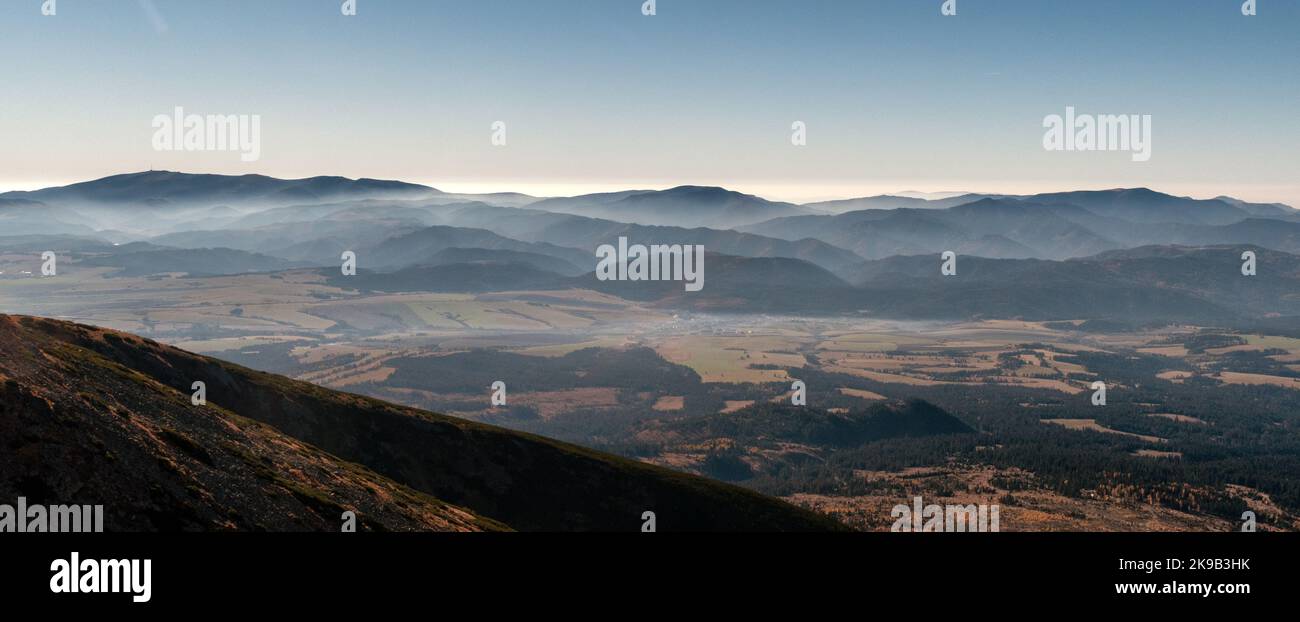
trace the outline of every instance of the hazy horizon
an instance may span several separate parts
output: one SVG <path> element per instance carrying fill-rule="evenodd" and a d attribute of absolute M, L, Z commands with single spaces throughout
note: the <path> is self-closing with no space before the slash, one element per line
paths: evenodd
<path fill-rule="evenodd" d="M 1300 93 L 1291 60 L 1300 56 L 1300 5 L 1266 2 L 1255 17 L 1242 16 L 1238 2 L 1098 1 L 1080 5 L 1017 0 L 961 3 L 958 16 L 942 17 L 939 0 L 882 0 L 867 3 L 830 0 L 808 7 L 781 0 L 660 2 L 655 16 L 642 16 L 640 0 L 536 3 L 360 1 L 357 16 L 342 16 L 338 1 L 230 2 L 218 6 L 189 0 L 89 3 L 67 0 L 53 17 L 40 15 L 40 3 L 6 1 L 0 9 L 7 26 L 0 50 L 21 61 L 3 69 L 0 77 L 17 97 L 6 99 L 0 129 L 15 146 L 0 158 L 0 189 L 34 188 L 149 168 L 297 178 L 321 175 L 399 179 L 455 190 L 517 191 L 550 196 L 614 189 L 714 184 L 779 200 L 803 202 L 907 190 L 1016 193 L 1143 186 L 1174 194 L 1300 204 L 1295 106 Z M 1153 157 L 1136 163 L 1123 153 L 1045 151 L 1042 120 L 1071 106 L 1083 113 L 1151 115 Z M 196 114 L 257 114 L 262 120 L 260 159 L 247 163 L 231 152 L 155 151 L 150 120 L 177 107 Z M 509 128 L 507 147 L 490 145 L 491 125 L 500 120 Z M 807 145 L 791 146 L 793 122 L 806 123 Z"/>

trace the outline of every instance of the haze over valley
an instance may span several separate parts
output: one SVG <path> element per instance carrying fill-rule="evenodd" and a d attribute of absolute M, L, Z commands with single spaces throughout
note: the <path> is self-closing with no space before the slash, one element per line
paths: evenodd
<path fill-rule="evenodd" d="M 797 205 L 704 185 L 543 198 L 516 193 L 464 194 L 398 181 L 320 177 L 293 180 L 149 171 L 0 196 L 0 313 L 81 323 L 150 340 L 19 317 L 5 317 L 0 328 L 36 349 L 9 352 L 0 377 L 24 381 L 5 390 L 67 406 L 80 398 L 74 388 L 41 389 L 35 379 L 59 375 L 38 353 L 81 351 L 79 366 L 124 366 L 186 394 L 185 370 L 229 367 L 238 379 L 292 401 L 310 385 L 269 380 L 261 371 L 337 391 L 366 396 L 437 414 L 437 424 L 529 433 L 600 451 L 620 469 L 646 466 L 646 491 L 685 473 L 728 485 L 691 496 L 689 503 L 719 513 L 699 528 L 890 528 L 890 507 L 917 494 L 951 503 L 1001 504 L 1003 530 L 1228 530 L 1246 508 L 1258 512 L 1262 528 L 1294 530 L 1300 525 L 1300 410 L 1300 211 L 1280 203 L 1252 203 L 1225 196 L 1195 199 L 1138 187 L 1028 195 L 885 195 Z M 213 387 L 210 402 L 278 429 L 236 439 L 220 428 L 186 428 L 172 445 L 274 447 L 305 443 L 266 459 L 328 470 L 335 455 L 361 466 L 351 481 L 316 491 L 335 504 L 358 504 L 357 487 L 378 486 L 410 500 L 406 510 L 375 517 L 392 529 L 564 529 L 514 504 L 504 489 L 474 490 L 401 468 L 403 455 L 375 455 L 257 408 L 248 388 L 235 399 Z M 673 280 L 607 280 L 598 274 L 598 248 L 629 243 L 703 248 L 703 289 L 692 292 Z M 289 493 L 258 507 L 230 507 L 245 525 L 311 529 L 312 519 L 265 524 L 305 499 Z M 750 524 L 721 510 L 719 498 L 756 493 L 782 498 L 800 509 L 745 496 L 772 520 Z M 135 401 L 114 406 L 163 423 L 182 413 Z M 246 485 L 209 479 L 191 450 L 192 481 L 214 492 Z M 576 529 L 616 529 L 617 519 L 591 507 Z M 1108 387 L 1104 408 L 1090 401 L 1099 380 Z M 791 403 L 796 380 L 806 387 L 806 406 Z M 221 523 L 206 509 L 189 518 L 196 524 Z M 505 383 L 505 405 L 492 401 L 496 382 Z M 555 468 L 571 469 L 576 455 L 563 454 Z M 130 528 L 166 528 L 143 520 Z"/>

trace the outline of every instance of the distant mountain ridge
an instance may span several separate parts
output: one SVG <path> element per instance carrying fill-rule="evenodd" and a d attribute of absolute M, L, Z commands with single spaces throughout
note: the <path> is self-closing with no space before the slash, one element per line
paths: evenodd
<path fill-rule="evenodd" d="M 446 193 L 432 187 L 399 181 L 322 176 L 299 179 L 281 179 L 258 174 L 238 175 L 197 174 L 168 171 L 147 171 L 115 175 L 89 181 L 37 190 L 0 193 L 0 223 L 5 219 L 5 208 L 26 207 L 24 212 L 11 211 L 12 228 L 34 229 L 23 233 L 39 233 L 38 223 L 49 225 L 52 216 L 58 217 L 54 224 L 68 230 L 47 232 L 86 233 L 76 227 L 87 227 L 93 230 L 120 229 L 152 234 L 223 226 L 246 214 L 271 208 L 367 200 L 422 200 L 434 204 L 489 200 L 495 205 L 522 206 L 534 202 L 536 198 L 516 193 L 500 193 L 481 195 Z M 47 210 L 42 217 L 33 213 L 37 208 Z"/>
<path fill-rule="evenodd" d="M 93 204 L 192 205 L 210 206 L 233 202 L 249 202 L 265 204 L 348 198 L 362 196 L 381 198 L 422 196 L 440 193 L 435 188 L 404 182 L 361 178 L 356 180 L 335 176 L 324 176 L 289 180 L 253 174 L 239 176 L 207 174 L 193 174 L 168 171 L 149 171 L 109 176 L 96 180 L 32 191 L 17 191 L 0 194 L 0 198 L 24 198 L 49 203 L 63 203 L 75 206 Z"/>
<path fill-rule="evenodd" d="M 1026 197 L 971 195 L 932 201 L 878 197 L 877 205 L 908 205 L 903 207 L 861 209 L 830 215 L 785 217 L 738 228 L 743 231 L 785 239 L 814 238 L 845 248 L 869 259 L 952 250 L 960 254 L 997 258 L 1029 258 L 1062 259 L 1085 257 L 1112 249 L 1149 245 L 1176 244 L 1214 245 L 1249 244 L 1286 252 L 1300 252 L 1300 212 L 1281 204 L 1252 204 L 1230 199 L 1196 200 L 1141 188 L 1040 194 Z"/>
<path fill-rule="evenodd" d="M 118 175 L 62 187 L 0 195 L 0 226 L 13 235 L 63 234 L 119 241 L 141 240 L 182 248 L 226 248 L 317 265 L 334 265 L 344 250 L 366 249 L 374 261 L 366 267 L 392 270 L 419 265 L 428 258 L 402 250 L 420 230 L 438 226 L 489 231 L 512 243 L 462 231 L 462 239 L 446 239 L 423 249 L 426 255 L 448 248 L 479 248 L 550 255 L 583 270 L 590 266 L 593 249 L 623 237 L 639 243 L 701 244 L 711 253 L 741 257 L 784 257 L 810 261 L 851 282 L 853 269 L 864 260 L 953 251 L 961 255 L 999 259 L 1074 259 L 1118 249 L 1152 245 L 1249 246 L 1300 254 L 1300 212 L 1282 204 L 1251 203 L 1228 197 L 1199 199 L 1169 195 L 1143 187 L 1017 195 L 971 194 L 936 197 L 887 195 L 801 205 L 770 200 L 713 186 L 681 186 L 664 190 L 634 190 L 545 199 L 507 193 L 484 195 L 449 194 L 428 186 L 391 181 L 329 177 L 283 180 L 260 175 L 199 175 L 162 171 Z M 572 275 L 573 271 L 552 264 L 538 269 Z"/>
<path fill-rule="evenodd" d="M 1226 215 L 1240 217 L 1241 213 L 1221 210 L 1223 205 L 1238 208 L 1248 215 L 1273 217 L 1299 214 L 1300 210 L 1281 203 L 1252 203 L 1222 195 L 1206 201 L 1166 194 L 1147 188 L 1117 188 L 1106 190 L 1085 190 L 1019 195 L 988 193 L 962 193 L 936 198 L 916 196 L 884 195 L 808 203 L 802 206 L 832 213 L 840 213 L 865 209 L 895 209 L 900 208 L 945 209 L 985 199 L 1004 199 L 1046 204 L 1063 203 L 1095 208 L 1097 213 L 1104 213 L 1108 208 L 1150 208 L 1154 206 L 1177 207 L 1195 203 Z"/>
<path fill-rule="evenodd" d="M 812 213 L 810 209 L 789 203 L 777 202 L 717 187 L 681 186 L 665 190 L 642 190 L 584 195 L 573 197 L 545 199 L 529 205 L 532 209 L 572 214 L 642 225 L 667 225 L 685 227 L 729 228 L 784 216 Z"/>

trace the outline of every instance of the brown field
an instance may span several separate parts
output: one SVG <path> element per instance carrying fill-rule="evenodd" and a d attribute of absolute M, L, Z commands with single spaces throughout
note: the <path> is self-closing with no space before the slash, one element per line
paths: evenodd
<path fill-rule="evenodd" d="M 530 346 L 513 350 L 515 353 L 546 358 L 558 358 L 577 351 L 589 348 L 623 348 L 635 343 L 631 338 L 610 336 L 594 339 L 561 344 Z"/>
<path fill-rule="evenodd" d="M 889 398 L 874 392 L 849 388 L 838 388 L 839 392 L 846 395 L 866 400 L 875 401 L 887 400 Z"/>
<path fill-rule="evenodd" d="M 541 417 L 548 420 L 567 413 L 588 408 L 610 408 L 618 406 L 619 391 L 614 388 L 578 388 L 558 391 L 517 393 L 509 395 L 509 403 L 534 407 Z"/>
<path fill-rule="evenodd" d="M 1247 344 L 1245 345 L 1230 346 L 1226 347 L 1206 349 L 1205 352 L 1211 355 L 1220 356 L 1237 352 L 1258 351 L 1263 351 L 1269 349 L 1261 345 L 1253 345 Z"/>
<path fill-rule="evenodd" d="M 667 360 L 689 367 L 696 371 L 705 383 L 755 383 L 784 382 L 790 380 L 785 370 L 763 369 L 753 369 L 750 365 L 771 365 L 802 368 L 808 363 L 804 356 L 791 351 L 799 346 L 796 341 L 789 338 L 777 336 L 748 335 L 744 336 L 673 337 L 655 343 L 653 347 Z"/>
<path fill-rule="evenodd" d="M 1138 352 L 1169 357 L 1175 357 L 1179 358 L 1188 356 L 1188 351 L 1185 346 L 1179 345 L 1162 346 L 1138 348 Z"/>
<path fill-rule="evenodd" d="M 1076 394 L 1085 390 L 1086 383 L 1076 380 L 1065 380 L 1069 376 L 1093 376 L 1083 365 L 1060 359 L 1067 352 L 1081 349 L 1061 347 L 1062 351 L 1037 349 L 1029 353 L 1018 352 L 1007 345 L 992 341 L 962 343 L 961 348 L 952 348 L 951 341 L 927 345 L 921 352 L 911 351 L 869 352 L 828 350 L 818 353 L 823 371 L 841 373 L 878 382 L 916 386 L 999 383 Z M 999 356 L 1013 354 L 1024 365 L 1014 368 L 1007 367 L 1000 375 L 983 375 L 961 380 L 942 379 L 941 374 L 967 373 L 978 374 L 999 369 Z M 1021 328 L 1024 323 L 1012 323 Z"/>
<path fill-rule="evenodd" d="M 381 383 L 387 380 L 392 374 L 396 372 L 396 368 L 383 365 L 390 357 L 373 357 L 362 362 L 355 368 L 343 370 L 330 370 L 321 374 L 306 374 L 298 378 L 333 388 L 342 388 L 365 383 Z"/>
<path fill-rule="evenodd" d="M 1202 425 L 1206 425 L 1207 422 L 1198 418 L 1179 414 L 1159 413 L 1149 413 L 1144 416 L 1163 418 L 1182 423 L 1186 423 Z"/>
<path fill-rule="evenodd" d="M 910 376 L 869 371 L 844 367 L 833 366 L 824 368 L 829 372 L 846 374 L 888 384 L 899 384 L 919 386 L 932 386 L 957 383 L 938 381 Z"/>
<path fill-rule="evenodd" d="M 653 406 L 654 410 L 663 412 L 678 411 L 684 408 L 685 397 L 681 396 L 663 396 L 658 398 Z"/>
<path fill-rule="evenodd" d="M 1181 384 L 1187 379 L 1195 376 L 1194 372 L 1180 371 L 1163 371 L 1156 374 L 1157 378 L 1170 381 L 1177 384 Z"/>
<path fill-rule="evenodd" d="M 1082 393 L 1086 390 L 1083 386 L 1072 384 L 1067 381 L 1053 379 L 1035 378 L 1025 378 L 1010 376 L 998 376 L 993 378 L 1008 384 L 1033 388 L 1053 390 L 1073 395 Z"/>
<path fill-rule="evenodd" d="M 300 336 L 272 335 L 264 335 L 262 336 L 248 336 L 186 341 L 181 341 L 173 343 L 175 347 L 192 352 L 204 354 L 243 349 L 247 347 L 296 341 L 311 341 L 309 337 Z"/>
<path fill-rule="evenodd" d="M 1218 380 L 1230 384 L 1279 386 L 1285 388 L 1300 390 L 1300 379 L 1261 374 L 1230 372 L 1221 372 L 1215 376 Z"/>
<path fill-rule="evenodd" d="M 1147 449 L 1140 449 L 1133 452 L 1133 455 L 1141 457 L 1146 457 L 1166 459 L 1180 459 L 1184 455 L 1180 452 L 1168 451 L 1162 451 Z"/>
<path fill-rule="evenodd" d="M 1095 419 L 1043 419 L 1042 423 L 1057 425 L 1064 427 L 1071 430 L 1086 430 L 1132 437 L 1140 439 L 1147 442 L 1156 443 L 1162 443 L 1167 440 L 1157 437 L 1137 434 L 1115 430 L 1098 424 Z"/>
<path fill-rule="evenodd" d="M 1064 375 L 1074 374 L 1083 375 L 1094 375 L 1082 365 L 1066 361 L 1059 360 L 1061 353 L 1049 350 L 1035 350 L 1046 361 L 1046 365 Z"/>

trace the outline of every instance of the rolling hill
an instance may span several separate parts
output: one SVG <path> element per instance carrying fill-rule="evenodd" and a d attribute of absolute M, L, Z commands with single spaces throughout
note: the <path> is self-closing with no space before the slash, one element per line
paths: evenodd
<path fill-rule="evenodd" d="M 526 241 L 541 242 L 581 249 L 591 254 L 602 244 L 615 243 L 619 237 L 626 237 L 633 243 L 660 244 L 703 244 L 708 252 L 745 257 L 778 257 L 802 259 L 837 273 L 860 262 L 863 258 L 849 251 L 815 239 L 784 239 L 729 230 L 697 227 L 639 225 L 610 220 L 546 212 L 530 208 L 526 209 L 488 208 L 462 209 L 447 215 L 444 224 L 487 229 L 500 235 Z"/>

